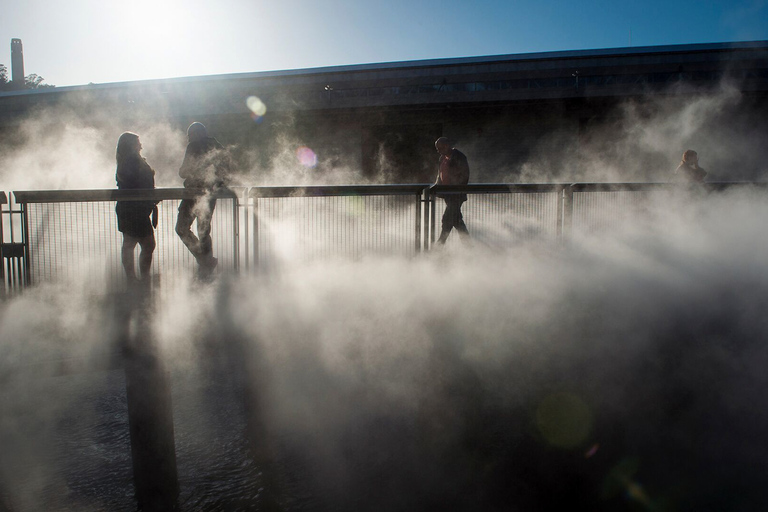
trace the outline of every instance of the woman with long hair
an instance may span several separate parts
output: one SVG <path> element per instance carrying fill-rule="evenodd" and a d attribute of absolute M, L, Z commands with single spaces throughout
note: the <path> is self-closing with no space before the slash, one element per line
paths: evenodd
<path fill-rule="evenodd" d="M 123 242 L 121 252 L 122 265 L 130 282 L 144 281 L 148 284 L 153 252 L 156 246 L 152 216 L 156 205 L 156 201 L 118 201 L 116 207 L 118 230 L 123 233 Z M 140 154 L 142 147 L 138 134 L 126 132 L 119 137 L 116 150 L 117 167 L 116 172 L 117 187 L 121 190 L 132 189 L 155 189 L 154 171 Z M 139 257 L 139 276 L 135 272 L 134 249 L 138 243 L 141 249 Z"/>

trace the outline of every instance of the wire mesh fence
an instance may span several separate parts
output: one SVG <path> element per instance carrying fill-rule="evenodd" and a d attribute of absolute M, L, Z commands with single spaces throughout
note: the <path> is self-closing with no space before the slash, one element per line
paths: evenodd
<path fill-rule="evenodd" d="M 280 188 L 276 189 L 251 189 L 252 236 L 254 264 L 263 267 L 284 262 L 305 262 L 311 260 L 339 257 L 354 259 L 373 254 L 413 256 L 421 249 L 421 194 L 423 186 L 385 187 L 318 187 L 311 189 Z"/>
<path fill-rule="evenodd" d="M 230 191 L 218 197 L 212 228 L 214 254 L 219 260 L 218 272 L 257 268 L 266 269 L 286 263 L 302 263 L 334 257 L 357 259 L 370 255 L 393 255 L 409 257 L 430 248 L 440 230 L 446 194 L 467 194 L 462 213 L 473 240 L 485 246 L 503 250 L 534 241 L 554 241 L 566 236 L 578 237 L 624 229 L 629 224 L 661 219 L 659 213 L 680 201 L 682 193 L 688 198 L 739 185 L 762 185 L 753 183 L 709 184 L 693 188 L 684 184 L 650 183 L 600 184 L 537 184 L 470 185 L 459 187 L 416 185 L 321 187 L 262 187 Z M 122 289 L 127 284 L 121 261 L 122 234 L 117 230 L 116 200 L 154 200 L 159 202 L 159 220 L 155 235 L 157 243 L 152 264 L 153 281 L 167 283 L 195 275 L 197 263 L 175 232 L 178 205 L 183 198 L 195 197 L 194 192 L 183 189 L 159 189 L 152 191 L 121 191 L 109 190 L 14 192 L 15 202 L 0 194 L 3 261 L 2 274 L 5 293 L 26 284 L 60 280 L 97 283 L 109 291 Z"/>
<path fill-rule="evenodd" d="M 23 242 L 20 211 L 13 202 L 12 197 L 8 197 L 5 192 L 0 192 L 0 280 L 2 284 L 0 288 L 0 296 L 6 296 L 19 290 L 26 285 L 27 265 L 25 254 L 25 246 Z"/>
<path fill-rule="evenodd" d="M 473 239 L 484 246 L 502 250 L 527 242 L 554 240 L 561 234 L 562 226 L 563 185 L 555 184 L 531 184 L 527 185 L 470 185 L 462 187 L 432 187 L 429 192 L 430 203 L 434 206 L 430 221 L 431 243 L 441 231 L 441 222 L 447 203 L 443 200 L 453 194 L 466 194 L 467 199 L 461 208 L 463 219 Z"/>
<path fill-rule="evenodd" d="M 119 290 L 126 286 L 127 280 L 122 264 L 121 251 L 123 236 L 118 230 L 115 210 L 116 198 L 110 198 L 111 191 L 91 191 L 87 193 L 16 192 L 17 200 L 21 205 L 22 229 L 26 247 L 27 279 L 32 283 L 62 281 L 87 285 L 100 284 L 109 292 Z M 155 232 L 156 245 L 151 270 L 153 281 L 170 281 L 195 274 L 196 262 L 175 232 L 176 217 L 181 198 L 182 193 L 166 193 L 164 197 L 158 197 L 156 192 L 148 191 L 143 193 L 158 201 L 158 223 Z M 212 221 L 213 243 L 222 272 L 236 268 L 237 257 L 236 242 L 238 208 L 236 198 L 218 198 Z M 137 262 L 140 248 L 137 244 L 134 258 Z"/>

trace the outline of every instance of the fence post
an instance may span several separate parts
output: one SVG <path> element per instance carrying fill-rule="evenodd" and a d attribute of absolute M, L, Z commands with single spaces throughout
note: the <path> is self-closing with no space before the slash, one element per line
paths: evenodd
<path fill-rule="evenodd" d="M 250 234 L 249 211 L 250 207 L 249 188 L 245 188 L 243 194 L 244 216 L 243 214 L 244 234 L 243 247 L 246 271 L 250 271 Z"/>
<path fill-rule="evenodd" d="M 572 232 L 573 206 L 573 184 L 564 187 L 563 192 L 562 234 L 567 237 L 571 236 Z"/>
<path fill-rule="evenodd" d="M 23 287 L 32 285 L 31 274 L 31 268 L 32 260 L 30 246 L 29 228 L 27 203 L 23 202 L 19 203 L 20 207 L 22 228 L 22 241 L 24 248 L 24 274 L 22 286 Z"/>
<path fill-rule="evenodd" d="M 258 206 L 258 197 L 253 192 L 252 188 L 248 195 L 250 195 L 252 203 L 253 238 L 253 258 L 254 266 L 257 270 L 259 266 L 259 229 Z"/>
<path fill-rule="evenodd" d="M 422 251 L 421 231 L 422 227 L 421 220 L 422 212 L 423 190 L 416 193 L 416 201 L 415 224 L 415 249 L 417 254 Z"/>
<path fill-rule="evenodd" d="M 236 193 L 234 194 L 233 203 L 233 265 L 235 273 L 239 273 L 240 269 L 239 254 L 240 247 L 239 236 L 239 201 Z"/>
<path fill-rule="evenodd" d="M 3 228 L 4 228 L 4 222 L 6 213 L 4 207 L 7 203 L 7 196 L 5 192 L 0 191 L 0 281 L 2 281 L 3 296 L 6 290 L 4 267 L 5 269 L 5 259 L 2 253 L 2 248 L 5 243 Z M 9 216 L 10 221 L 10 213 Z"/>
<path fill-rule="evenodd" d="M 436 213 L 435 196 L 432 190 L 434 185 L 425 190 L 425 194 L 427 205 L 424 212 L 425 222 L 425 245 L 427 250 L 430 250 L 435 240 L 435 221 Z"/>
<path fill-rule="evenodd" d="M 558 189 L 557 193 L 556 220 L 556 236 L 559 240 L 562 236 L 563 230 L 563 220 L 564 200 L 565 191 L 564 193 L 565 186 L 563 186 Z"/>

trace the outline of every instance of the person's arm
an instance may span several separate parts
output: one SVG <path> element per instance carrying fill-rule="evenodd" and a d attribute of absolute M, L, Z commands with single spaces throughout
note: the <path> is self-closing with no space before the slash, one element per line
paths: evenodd
<path fill-rule="evenodd" d="M 190 145 L 188 145 L 186 149 L 182 164 L 179 170 L 179 176 L 183 179 L 190 177 L 192 171 L 193 165 L 194 167 L 193 160 L 192 151 L 190 151 Z"/>
<path fill-rule="evenodd" d="M 214 145 L 216 153 L 215 170 L 217 180 L 216 184 L 216 188 L 226 187 L 230 184 L 234 170 L 234 163 L 230 154 L 218 141 L 214 139 L 215 145 Z"/>
<path fill-rule="evenodd" d="M 465 185 L 468 184 L 470 172 L 468 163 L 467 158 L 463 156 L 460 161 L 459 170 L 459 178 L 458 182 Z"/>
<path fill-rule="evenodd" d="M 677 180 L 684 181 L 689 181 L 691 177 L 690 176 L 689 169 L 682 163 L 675 169 L 674 174 Z"/>
<path fill-rule="evenodd" d="M 451 160 L 454 164 L 453 172 L 456 184 L 464 185 L 468 183 L 469 177 L 469 167 L 468 162 L 466 156 L 459 152 L 456 152 Z"/>

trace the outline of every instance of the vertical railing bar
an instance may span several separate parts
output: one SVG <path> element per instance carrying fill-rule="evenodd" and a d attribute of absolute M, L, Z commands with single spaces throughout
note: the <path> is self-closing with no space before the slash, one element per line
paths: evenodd
<path fill-rule="evenodd" d="M 236 193 L 232 199 L 233 207 L 233 224 L 232 228 L 233 234 L 233 265 L 235 273 L 239 273 L 240 270 L 239 265 L 239 201 Z"/>
<path fill-rule="evenodd" d="M 428 250 L 430 250 L 435 241 L 435 226 L 436 206 L 435 195 L 430 188 L 428 195 L 427 195 L 429 202 L 428 206 L 429 218 L 428 222 L 429 232 L 428 242 L 429 242 Z"/>
<path fill-rule="evenodd" d="M 565 186 L 563 186 L 558 189 L 556 197 L 557 197 L 556 222 L 556 237 L 561 238 L 563 234 L 563 218 L 565 195 Z"/>
<path fill-rule="evenodd" d="M 569 185 L 564 187 L 563 216 L 563 233 L 564 237 L 568 237 L 572 236 L 573 212 L 573 185 Z"/>
<path fill-rule="evenodd" d="M 24 202 L 20 204 L 21 208 L 22 234 L 22 242 L 24 245 L 24 285 L 28 286 L 32 284 L 31 275 L 31 268 L 32 260 L 29 237 L 28 213 L 27 203 Z"/>
<path fill-rule="evenodd" d="M 259 230 L 258 207 L 259 204 L 257 196 L 253 196 L 251 200 L 252 208 L 253 232 L 253 257 L 254 269 L 258 268 L 260 263 L 259 246 Z M 251 196 L 250 192 L 248 196 Z"/>
<path fill-rule="evenodd" d="M 422 246 L 421 233 L 422 227 L 421 222 L 422 210 L 422 206 L 423 190 L 416 193 L 416 209 L 415 213 L 416 235 L 416 254 L 422 252 Z"/>
<path fill-rule="evenodd" d="M 250 198 L 249 194 L 250 190 L 249 188 L 245 188 L 243 194 L 243 200 L 244 204 L 243 207 L 243 221 L 244 227 L 243 248 L 245 263 L 245 269 L 247 273 L 250 269 L 249 253 L 250 249 L 249 245 L 250 243 L 250 225 L 249 220 Z"/>
<path fill-rule="evenodd" d="M 0 204 L 0 281 L 2 281 L 3 291 L 3 295 L 5 295 L 6 286 L 5 279 L 5 257 L 2 250 L 2 246 L 5 242 L 4 235 L 4 225 L 6 213 L 5 204 Z M 8 214 L 10 220 L 10 214 L 11 206 L 8 202 Z M 7 199 L 8 195 L 4 193 L 2 193 Z"/>

